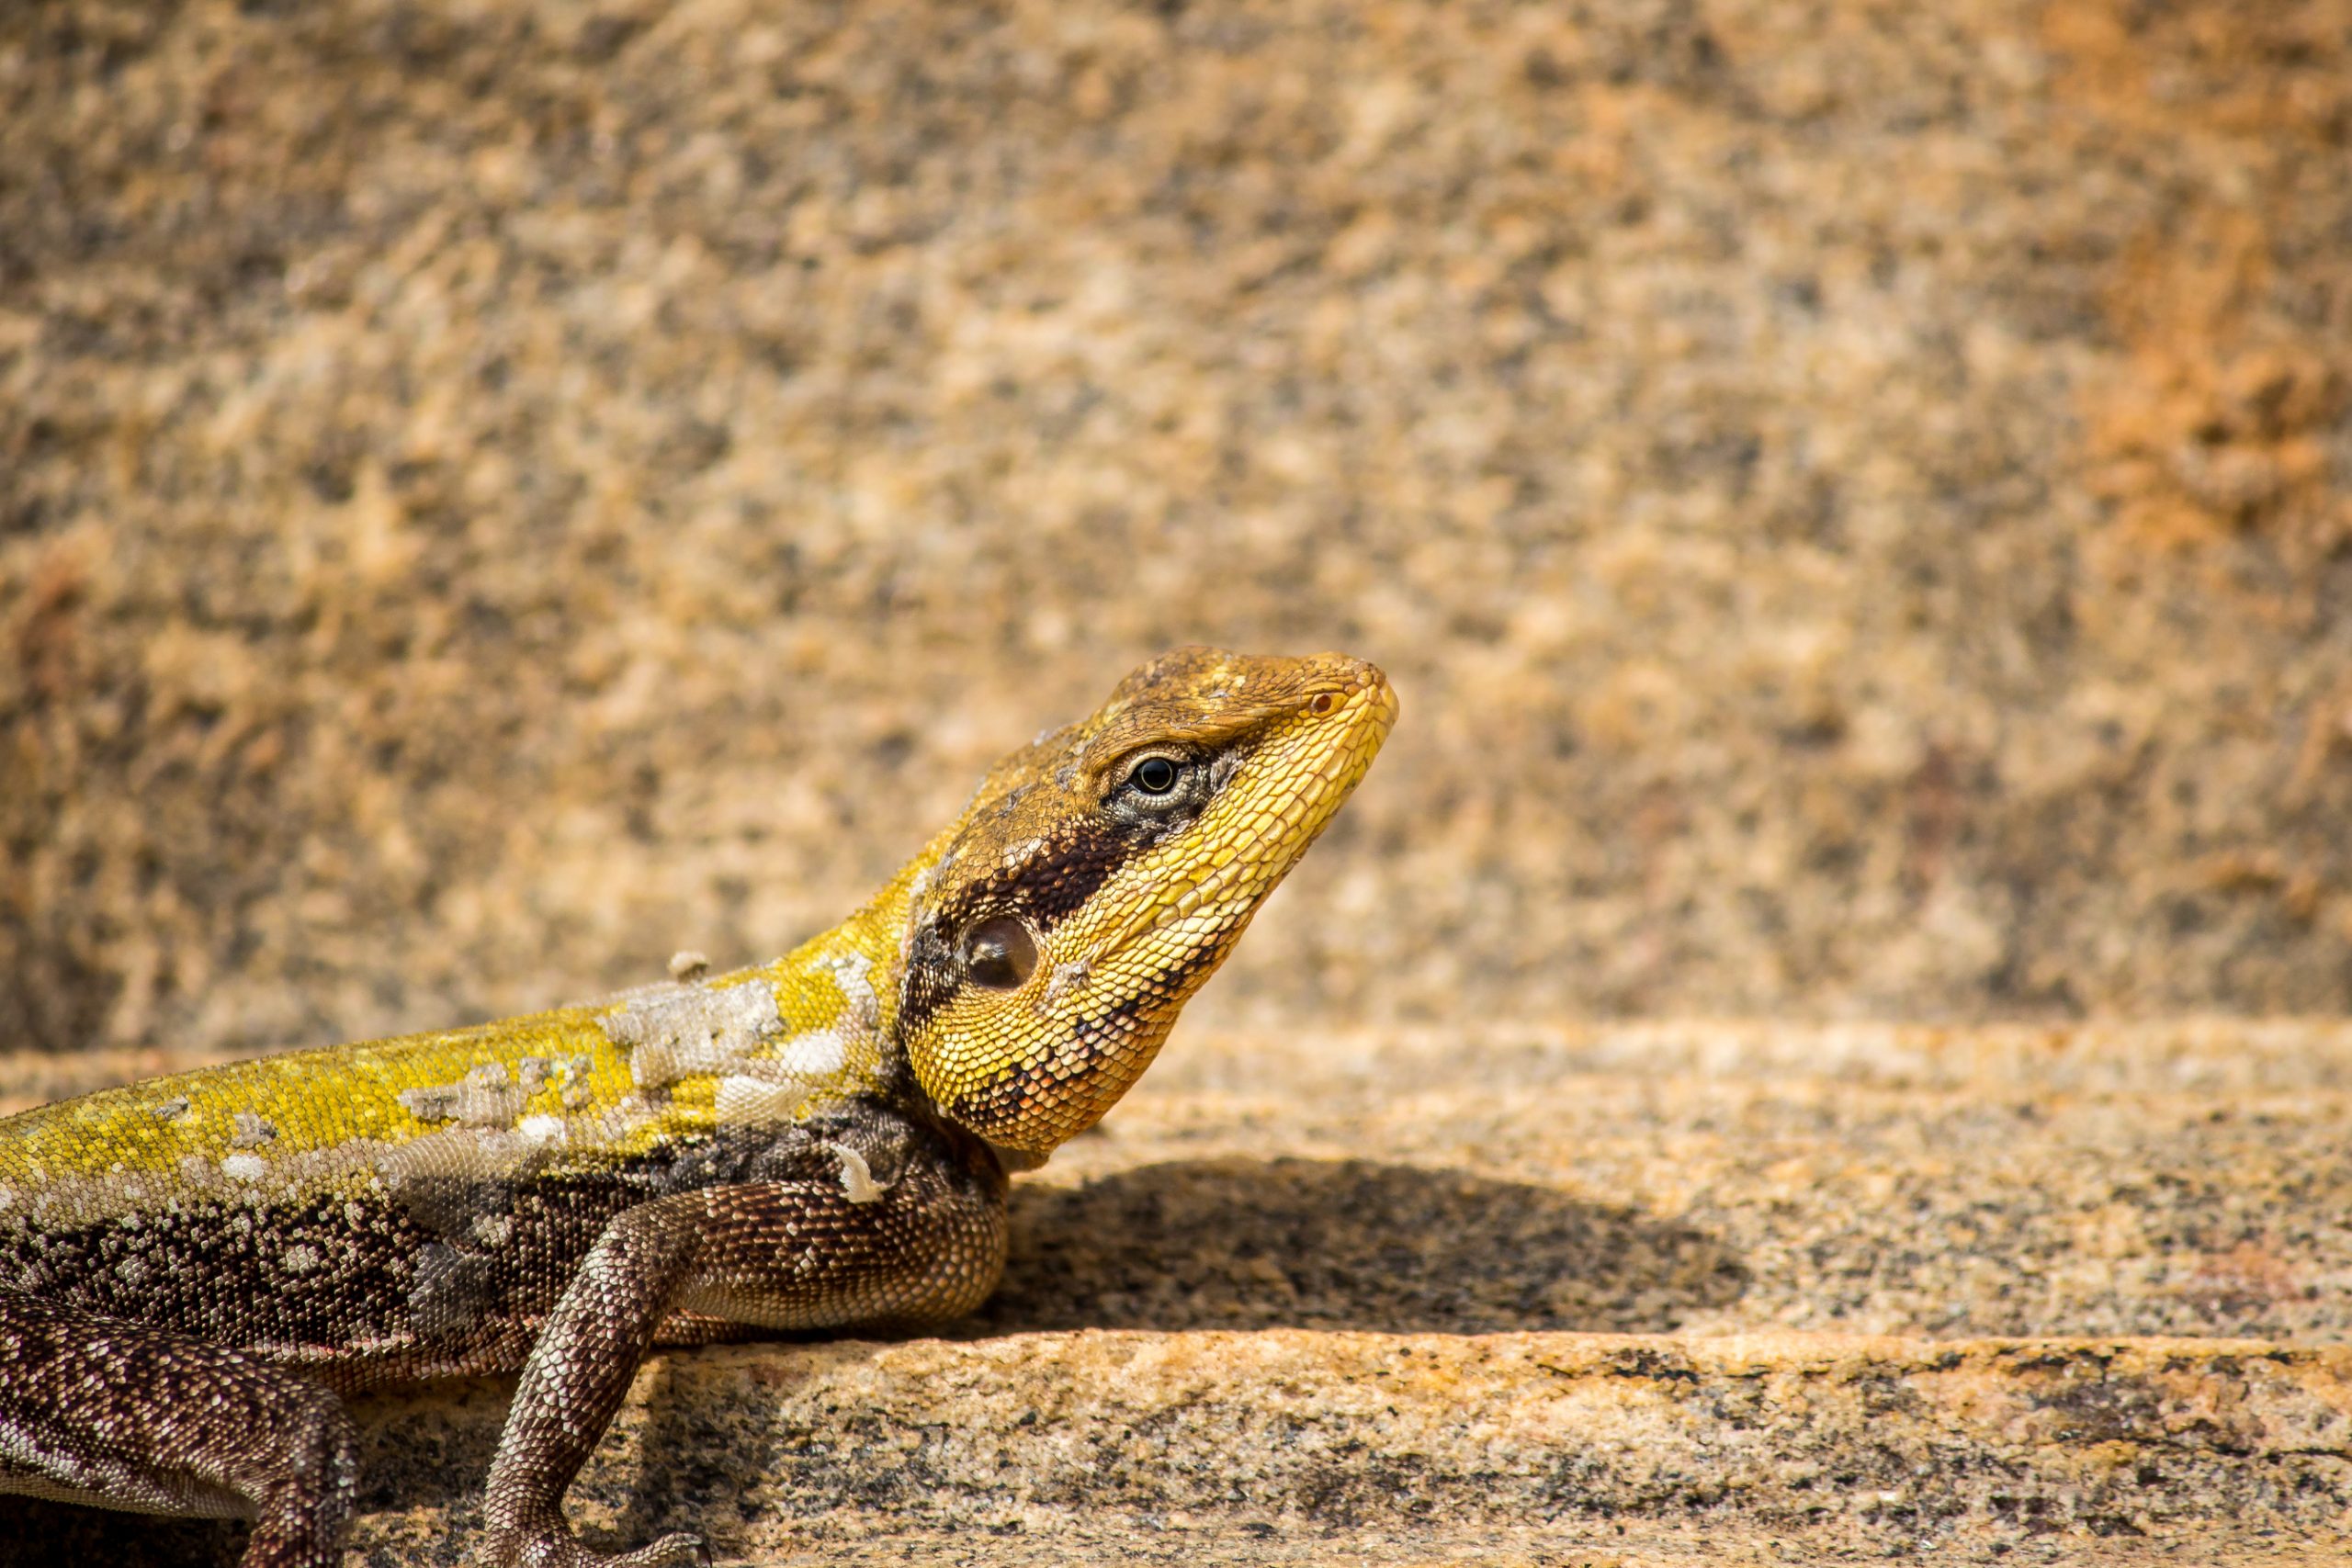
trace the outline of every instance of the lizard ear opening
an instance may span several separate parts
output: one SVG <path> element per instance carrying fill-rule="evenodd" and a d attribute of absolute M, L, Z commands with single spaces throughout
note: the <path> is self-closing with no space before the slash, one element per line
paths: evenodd
<path fill-rule="evenodd" d="M 967 931 L 959 947 L 967 976 L 977 985 L 992 989 L 1010 990 L 1024 984 L 1038 965 L 1038 951 L 1035 938 L 1023 922 L 1011 916 L 1001 915 L 980 921 Z"/>

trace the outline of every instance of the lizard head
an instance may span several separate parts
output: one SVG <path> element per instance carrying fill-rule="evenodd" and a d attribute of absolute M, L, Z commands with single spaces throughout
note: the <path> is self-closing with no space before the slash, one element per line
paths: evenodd
<path fill-rule="evenodd" d="M 945 1115 L 1025 1164 L 1096 1122 L 1150 1063 L 1182 1006 L 1229 953 L 1260 905 L 1326 826 L 1366 771 L 1397 714 L 1397 701 L 1379 669 L 1348 656 L 1252 657 L 1193 647 L 1159 658 L 1125 678 L 1096 714 L 1010 755 L 989 773 L 912 897 L 896 1027 L 920 1086 Z"/>

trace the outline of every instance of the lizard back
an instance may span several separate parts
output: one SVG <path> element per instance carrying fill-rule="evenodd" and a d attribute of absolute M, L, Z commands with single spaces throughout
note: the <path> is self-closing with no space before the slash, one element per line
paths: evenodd
<path fill-rule="evenodd" d="M 842 1142 L 828 1134 L 886 1087 L 885 1016 L 892 1004 L 873 981 L 921 856 L 864 911 L 775 963 L 704 980 L 645 987 L 605 1000 L 490 1023 L 231 1063 L 101 1091 L 0 1120 L 0 1278 L 93 1312 L 139 1318 L 319 1369 L 343 1386 L 513 1366 L 575 1262 L 615 1213 L 661 1193 L 729 1180 Z M 872 1179 L 852 1148 L 832 1156 L 845 1180 Z M 709 1337 L 715 1328 L 681 1319 L 672 1338 Z"/>

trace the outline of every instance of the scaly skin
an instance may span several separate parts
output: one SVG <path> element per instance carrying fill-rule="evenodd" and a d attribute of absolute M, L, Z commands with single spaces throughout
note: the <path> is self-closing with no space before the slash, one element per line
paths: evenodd
<path fill-rule="evenodd" d="M 964 813 L 849 919 L 769 964 L 500 1022 L 244 1062 L 96 1093 L 0 1122 L 0 1490 L 152 1512 L 254 1518 L 245 1568 L 319 1568 L 335 1561 L 356 1484 L 339 1393 L 450 1374 L 522 1371 L 487 1486 L 481 1562 L 548 1568 L 693 1560 L 700 1545 L 682 1536 L 609 1560 L 573 1540 L 560 1505 L 650 1344 L 704 1341 L 744 1331 L 938 1320 L 973 1310 L 993 1288 L 1003 1261 L 1005 1179 L 1095 1122 L 1149 1064 L 1179 1012 L 1362 777 L 1397 712 L 1381 672 L 1346 657 L 1254 658 L 1194 648 L 1132 673 L 1094 716 L 1019 750 L 992 770 Z"/>

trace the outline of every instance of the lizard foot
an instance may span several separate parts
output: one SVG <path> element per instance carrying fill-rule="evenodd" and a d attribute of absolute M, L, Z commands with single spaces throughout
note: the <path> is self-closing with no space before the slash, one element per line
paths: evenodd
<path fill-rule="evenodd" d="M 485 1542 L 480 1560 L 492 1568 L 710 1568 L 712 1558 L 701 1538 L 688 1533 L 673 1533 L 629 1552 L 614 1554 L 594 1551 L 560 1528 L 533 1533 L 527 1540 L 517 1532 L 495 1536 Z"/>
<path fill-rule="evenodd" d="M 594 1561 L 613 1568 L 711 1568 L 712 1557 L 700 1537 L 685 1532 L 673 1532 L 633 1551 L 614 1557 L 597 1557 Z"/>

